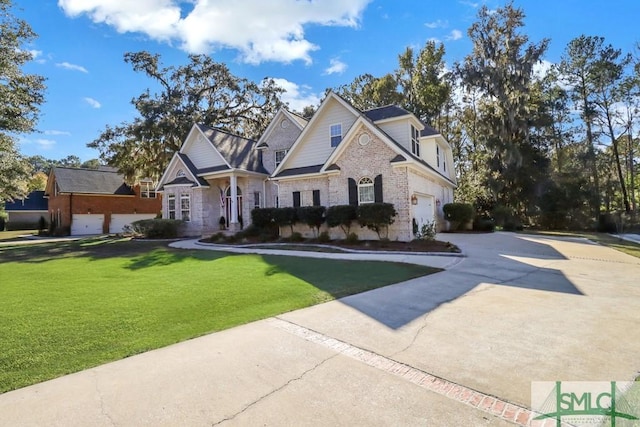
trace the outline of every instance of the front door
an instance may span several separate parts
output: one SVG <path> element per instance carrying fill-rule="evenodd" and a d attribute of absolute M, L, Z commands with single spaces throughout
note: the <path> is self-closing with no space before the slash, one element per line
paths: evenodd
<path fill-rule="evenodd" d="M 228 229 L 231 218 L 231 189 L 232 188 L 228 187 L 225 192 L 225 212 L 226 226 Z M 242 210 L 242 195 L 241 191 L 239 187 L 237 187 L 237 200 L 238 218 L 242 217 L 241 216 Z"/>

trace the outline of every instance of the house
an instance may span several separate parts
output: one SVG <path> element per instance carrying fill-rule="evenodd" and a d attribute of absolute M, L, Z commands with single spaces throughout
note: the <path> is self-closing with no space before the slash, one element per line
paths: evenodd
<path fill-rule="evenodd" d="M 161 197 L 155 193 L 155 184 L 149 180 L 143 180 L 133 187 L 126 184 L 122 175 L 114 168 L 104 167 L 97 169 L 54 167 L 49 174 L 45 194 L 48 199 L 48 220 L 72 235 L 80 235 L 114 233 L 121 233 L 125 226 L 136 220 L 154 218 L 161 212 Z"/>
<path fill-rule="evenodd" d="M 390 239 L 412 240 L 414 219 L 418 226 L 434 220 L 440 229 L 444 226 L 441 206 L 452 201 L 455 184 L 451 147 L 441 134 L 398 106 L 387 106 L 361 112 L 335 93 L 329 93 L 312 118 L 308 121 L 283 109 L 277 113 L 260 139 L 253 141 L 200 125 L 194 125 L 180 150 L 173 158 L 160 182 L 160 191 L 164 192 L 163 217 L 187 220 L 189 233 L 195 235 L 213 233 L 223 226 L 235 231 L 250 223 L 250 210 L 256 207 L 273 207 L 319 205 L 326 206 L 380 202 L 393 203 L 398 214 L 389 230 Z M 375 234 L 365 229 L 357 229 L 361 239 L 374 238 Z M 339 230 L 329 230 L 334 239 L 343 236 Z M 310 235 L 311 231 L 301 225 L 297 231 Z"/>
<path fill-rule="evenodd" d="M 44 191 L 32 191 L 23 199 L 18 199 L 11 202 L 5 202 L 4 210 L 6 211 L 8 216 L 7 221 L 7 227 L 9 230 L 28 229 L 34 229 L 38 228 L 39 223 L 41 216 L 47 220 L 48 216 L 47 199 L 44 198 Z"/>

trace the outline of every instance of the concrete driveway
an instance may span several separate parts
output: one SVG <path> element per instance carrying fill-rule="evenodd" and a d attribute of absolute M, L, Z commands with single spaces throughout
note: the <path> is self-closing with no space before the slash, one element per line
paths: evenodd
<path fill-rule="evenodd" d="M 581 380 L 632 380 L 640 371 L 640 350 L 640 260 L 581 239 L 536 237 L 506 233 L 477 235 L 442 235 L 438 238 L 456 243 L 466 252 L 467 258 L 449 260 L 447 271 L 249 324 L 15 391 L 0 395 L 0 425 L 296 425 L 505 425 L 530 423 L 530 381 Z"/>

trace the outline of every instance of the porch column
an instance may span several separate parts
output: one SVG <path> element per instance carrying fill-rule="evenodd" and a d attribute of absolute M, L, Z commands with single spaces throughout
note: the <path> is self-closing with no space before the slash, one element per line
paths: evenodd
<path fill-rule="evenodd" d="M 230 206 L 231 212 L 230 224 L 234 224 L 238 223 L 238 218 L 237 185 L 237 177 L 233 173 L 230 178 L 231 196 Z"/>

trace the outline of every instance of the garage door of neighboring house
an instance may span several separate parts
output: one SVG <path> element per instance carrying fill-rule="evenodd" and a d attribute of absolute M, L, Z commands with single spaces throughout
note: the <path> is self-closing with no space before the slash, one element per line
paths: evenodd
<path fill-rule="evenodd" d="M 422 225 L 426 223 L 431 222 L 435 220 L 434 201 L 433 196 L 429 196 L 417 195 L 417 204 L 413 206 L 413 216 L 418 224 L 419 229 L 421 229 Z"/>
<path fill-rule="evenodd" d="M 111 219 L 109 227 L 109 233 L 121 233 L 124 231 L 124 227 L 127 226 L 136 221 L 146 219 L 152 219 L 156 217 L 156 214 L 151 213 L 149 214 L 111 214 Z"/>
<path fill-rule="evenodd" d="M 103 234 L 104 214 L 73 214 L 71 228 L 71 235 L 96 235 Z"/>

